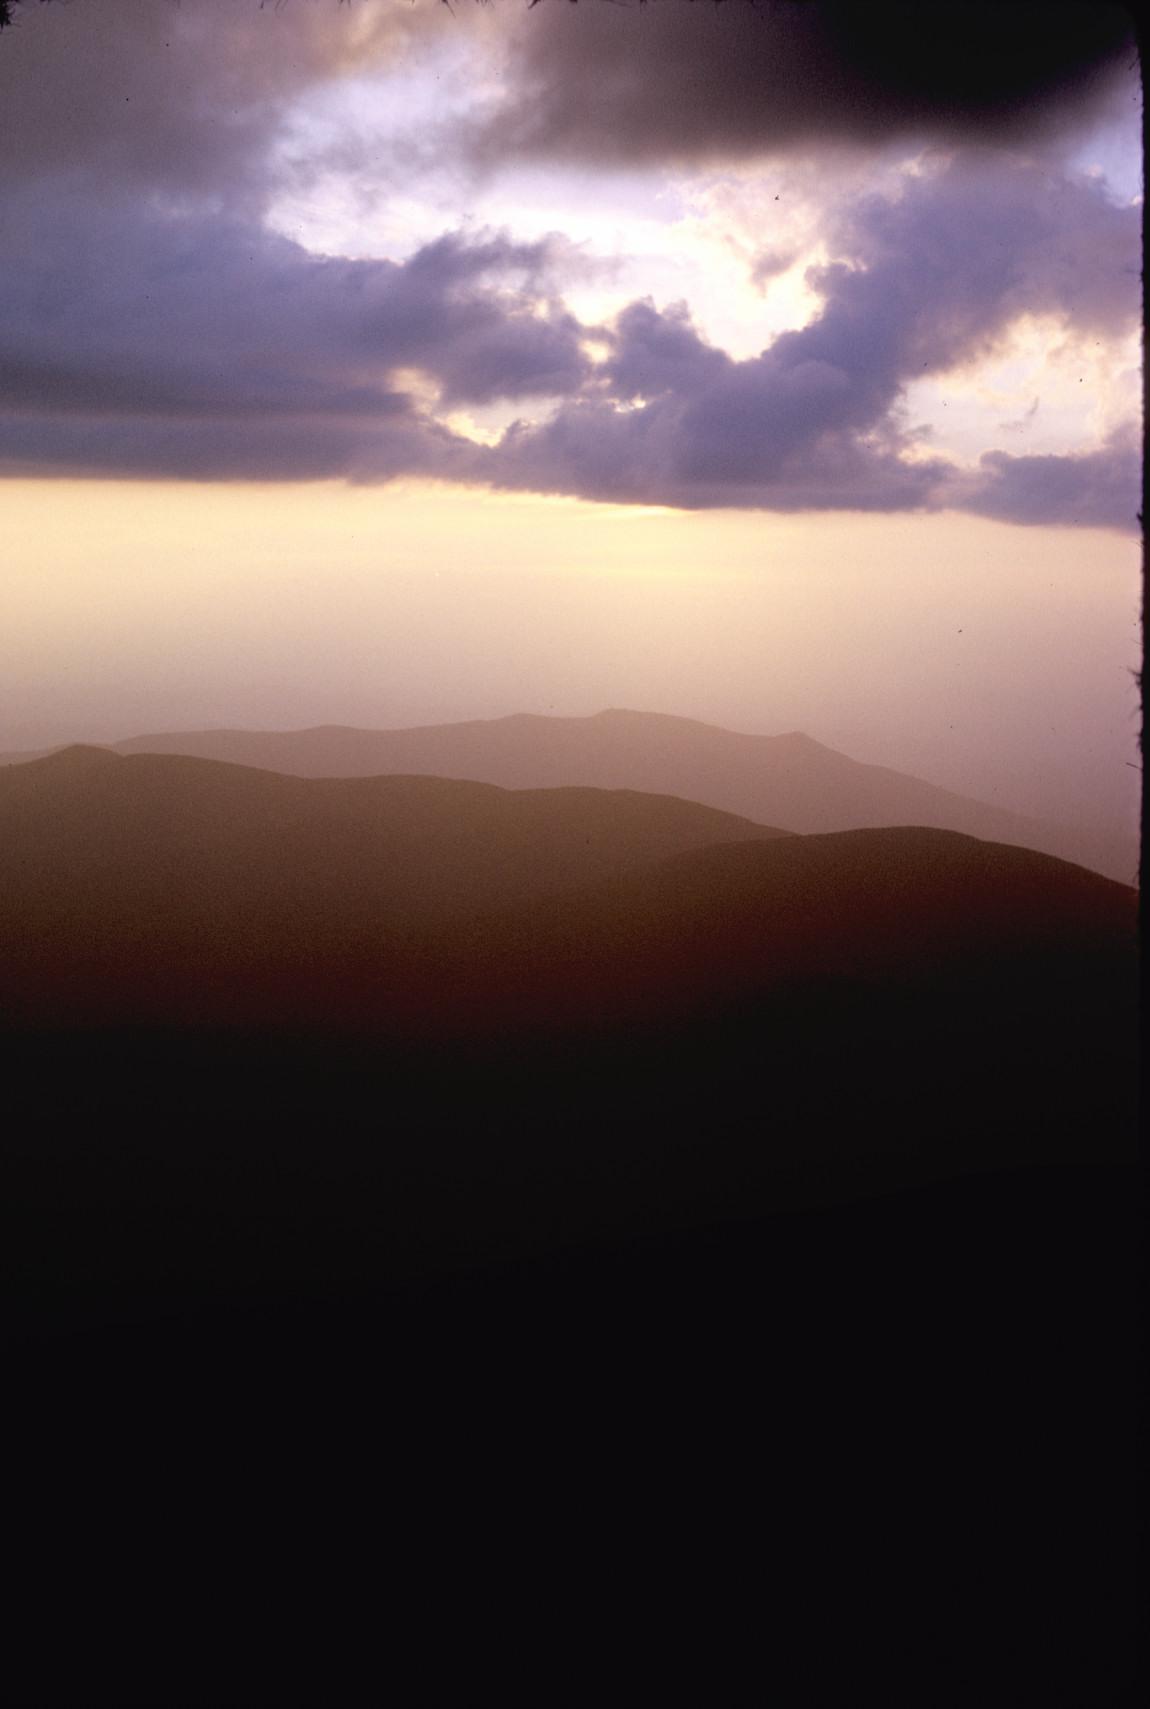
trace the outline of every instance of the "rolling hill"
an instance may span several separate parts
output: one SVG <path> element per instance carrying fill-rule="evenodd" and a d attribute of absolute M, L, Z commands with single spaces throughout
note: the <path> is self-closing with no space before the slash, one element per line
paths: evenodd
<path fill-rule="evenodd" d="M 496 786 L 423 777 L 301 779 L 214 761 L 76 747 L 0 773 L 0 982 L 9 1012 L 107 1016 L 119 1002 L 122 1013 L 259 1018 L 300 998 L 314 1018 L 355 966 L 377 986 L 396 957 L 413 975 L 415 946 L 459 920 L 529 903 L 659 859 L 725 841 L 783 837 L 784 833 L 689 802 L 629 791 L 566 789 L 509 792 Z"/>
<path fill-rule="evenodd" d="M 729 1083 L 705 1121 L 741 1123 L 747 1073 L 767 1068 L 775 1103 L 794 1102 L 802 1083 L 843 1102 L 847 1058 L 876 1097 L 871 1061 L 883 1061 L 904 1105 L 915 1087 L 941 1124 L 964 1099 L 936 1097 L 929 1083 L 950 1059 L 993 1111 L 982 1119 L 1000 1132 L 1000 1113 L 1025 1097 L 1062 1131 L 1084 1096 L 1111 1097 L 1099 1065 L 1125 1050 L 1133 1014 L 1136 900 L 1134 891 L 1045 854 L 924 827 L 790 835 L 672 797 L 589 789 L 523 790 L 423 777 L 300 779 L 216 761 L 76 748 L 0 773 L 0 999 L 10 1027 L 164 1028 L 194 1039 L 209 1028 L 384 1046 L 426 1098 L 427 1051 L 440 1060 L 432 1099 L 464 1096 L 440 1079 L 480 1059 L 514 1102 L 542 1098 L 550 1125 L 581 1127 L 570 1113 L 621 1073 L 613 1123 L 638 1095 L 661 1107 L 672 1129 L 722 1057 Z M 538 1075 L 565 1087 L 554 1110 Z M 822 1146 L 830 1117 L 803 1144 Z"/>
<path fill-rule="evenodd" d="M 586 718 L 555 718 L 530 715 L 390 731 L 329 727 L 283 732 L 222 730 L 144 735 L 114 744 L 120 753 L 167 753 L 216 759 L 300 776 L 343 777 L 399 773 L 481 781 L 517 790 L 577 786 L 667 794 L 801 833 L 909 825 L 947 829 L 993 841 L 1037 849 L 1083 865 L 1126 884 L 1137 882 L 1138 852 L 1133 838 L 1121 832 L 1049 823 L 1019 816 L 889 769 L 863 764 L 800 733 L 773 736 L 747 735 L 668 715 L 611 710 Z M 36 756 L 8 755 L 9 764 Z"/>

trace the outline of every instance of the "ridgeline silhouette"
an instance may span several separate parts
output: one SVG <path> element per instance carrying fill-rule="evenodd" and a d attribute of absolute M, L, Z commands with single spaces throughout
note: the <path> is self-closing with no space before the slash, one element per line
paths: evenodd
<path fill-rule="evenodd" d="M 331 726 L 284 732 L 217 730 L 146 735 L 113 744 L 119 753 L 169 753 L 216 759 L 300 776 L 327 777 L 415 774 L 473 780 L 518 789 L 584 786 L 672 795 L 800 833 L 909 825 L 949 829 L 988 840 L 1037 849 L 1127 883 L 1136 882 L 1139 855 L 1133 835 L 1117 829 L 1043 822 L 979 802 L 885 767 L 862 764 L 800 733 L 772 736 L 748 735 L 665 714 L 610 710 L 584 719 L 526 715 L 410 729 L 380 731 Z M 0 765 L 41 757 L 32 753 L 0 755 Z"/>

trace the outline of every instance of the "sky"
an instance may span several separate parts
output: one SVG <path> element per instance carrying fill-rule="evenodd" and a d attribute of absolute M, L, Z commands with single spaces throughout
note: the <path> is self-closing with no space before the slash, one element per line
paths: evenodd
<path fill-rule="evenodd" d="M 908 4 L 522 0 L 78 0 L 16 4 L 0 37 L 0 508 L 0 749 L 210 725 L 286 728 L 327 721 L 389 726 L 528 711 L 580 716 L 613 705 L 676 712 L 751 731 L 803 730 L 835 747 L 1025 811 L 1132 821 L 1137 811 L 1140 643 L 1142 90 L 1129 14 L 1108 4 L 938 4 L 926 33 Z"/>

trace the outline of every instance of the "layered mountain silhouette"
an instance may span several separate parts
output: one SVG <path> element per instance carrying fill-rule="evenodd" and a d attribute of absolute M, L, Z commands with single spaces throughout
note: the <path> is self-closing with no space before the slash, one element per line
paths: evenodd
<path fill-rule="evenodd" d="M 684 800 L 635 792 L 575 788 L 523 790 L 427 777 L 303 779 L 210 760 L 75 748 L 0 773 L 0 978 L 9 1015 L 259 1024 L 288 1021 L 320 1027 L 393 1025 L 482 1034 L 651 1023 L 738 995 L 803 982 L 937 983 L 980 968 L 997 984 L 1032 971 L 1047 953 L 1078 958 L 1119 953 L 1132 942 L 1132 892 L 1074 866 L 1029 851 L 921 827 L 795 836 Z"/>
<path fill-rule="evenodd" d="M 0 996 L 7 1025 L 48 1038 L 64 1029 L 142 1029 L 195 1041 L 209 1031 L 384 1052 L 396 1082 L 432 1127 L 489 1120 L 493 1074 L 511 1127 L 542 1121 L 593 1151 L 591 1132 L 633 1130 L 658 1110 L 667 1128 L 743 1126 L 745 1103 L 787 1112 L 755 1164 L 837 1148 L 836 1123 L 856 1095 L 902 1113 L 862 1150 L 905 1149 L 908 1114 L 920 1096 L 923 1124 L 958 1135 L 958 1155 L 994 1160 L 999 1147 L 1092 1153 L 1115 1138 L 1083 1112 L 1109 1109 L 1130 1091 L 1122 1069 L 1133 1023 L 1135 892 L 1044 854 L 923 827 L 793 836 L 672 797 L 579 788 L 523 791 L 431 778 L 298 779 L 216 761 L 76 748 L 0 773 Z M 257 1094 L 289 1129 L 296 1123 L 264 1076 Z M 1022 1100 L 1042 1116 L 1030 1137 L 1010 1131 Z M 921 1149 L 928 1172 L 946 1147 L 932 1140 Z M 972 1088 L 980 1106 L 977 1128 L 965 1130 Z M 276 1079 L 291 1082 L 291 1054 Z"/>
<path fill-rule="evenodd" d="M 17 1143 L 7 1156 L 17 1221 L 6 1250 L 35 1298 L 82 1274 L 81 1299 L 235 1297 L 337 1286 L 358 1290 L 404 1276 L 555 1253 L 605 1239 L 635 1241 L 990 1169 L 1119 1166 L 1133 1142 L 1136 893 L 1082 868 L 1036 852 L 923 826 L 791 835 L 673 797 L 582 788 L 525 791 L 419 776 L 308 780 L 206 759 L 76 748 L 0 772 L 0 1012 Z"/>
<path fill-rule="evenodd" d="M 268 1020 L 279 1010 L 323 1022 L 330 1002 L 346 1012 L 349 990 L 366 1002 L 387 989 L 406 1013 L 431 941 L 460 947 L 462 922 L 529 904 L 660 859 L 729 841 L 783 837 L 785 833 L 692 803 L 638 792 L 567 789 L 511 792 L 494 786 L 424 777 L 304 780 L 219 762 L 76 747 L 0 773 L 0 924 L 4 953 L 0 979 L 10 1011 L 107 1018 L 109 1014 Z M 433 1007 L 450 1004 L 450 990 L 428 990 L 426 977 L 420 988 Z"/>
<path fill-rule="evenodd" d="M 340 1619 L 354 1578 L 389 1689 L 413 1704 L 471 1701 L 478 1675 L 507 1704 L 738 1700 L 769 1635 L 772 1685 L 790 1702 L 847 1702 L 864 1676 L 892 1703 L 1124 1703 L 1132 1669 L 1135 1266 L 1136 894 L 1125 886 L 1044 853 L 926 825 L 788 832 L 675 796 L 586 786 L 517 789 L 422 774 L 309 779 L 206 758 L 75 748 L 0 771 L 0 1041 L 6 1126 L 0 1211 L 5 1348 L 31 1538 L 57 1583 L 60 1534 L 94 1538 L 79 1600 L 89 1607 L 114 1534 L 150 1564 L 174 1538 L 182 1570 L 131 1603 L 139 1634 L 96 1665 L 86 1644 L 73 1687 L 29 1701 L 314 1703 L 363 1695 L 337 1644 L 310 1673 L 284 1638 L 282 1606 L 300 1555 L 356 1563 L 337 1583 Z M 258 1580 L 275 1605 L 267 1642 L 246 1674 L 167 1635 L 173 1581 L 197 1610 L 225 1567 L 238 1513 L 261 1539 Z M 720 1632 L 745 1597 L 736 1663 L 707 1652 L 689 1672 L 665 1622 L 687 1564 Z M 591 1586 L 618 1605 L 636 1663 L 621 1676 L 611 1636 L 570 1642 Z M 765 1536 L 797 1588 L 784 1607 L 753 1565 Z M 254 1576 L 241 1550 L 238 1619 L 250 1629 Z M 840 1648 L 824 1665 L 828 1585 Z M 380 1562 L 401 1590 L 379 1591 Z"/>
<path fill-rule="evenodd" d="M 668 715 L 611 710 L 586 718 L 557 718 L 529 715 L 391 731 L 330 727 L 284 732 L 223 730 L 145 735 L 114 744 L 117 752 L 185 754 L 311 777 L 417 774 L 486 782 L 514 789 L 580 786 L 669 794 L 800 833 L 909 825 L 939 828 L 1050 853 L 1127 883 L 1136 883 L 1139 853 L 1131 836 L 1088 826 L 1067 826 L 1023 817 L 883 767 L 862 764 L 800 733 L 772 736 L 742 734 Z M 39 756 L 7 755 L 7 763 Z"/>

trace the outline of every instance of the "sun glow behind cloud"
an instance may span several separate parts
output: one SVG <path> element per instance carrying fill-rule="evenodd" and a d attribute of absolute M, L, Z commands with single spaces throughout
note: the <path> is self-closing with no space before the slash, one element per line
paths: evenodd
<path fill-rule="evenodd" d="M 1037 455 L 1097 449 L 1122 422 L 1139 420 L 1141 397 L 1141 339 L 1136 333 L 1120 340 L 1069 337 L 1065 325 L 1053 319 L 1028 318 L 1015 323 L 1002 350 L 967 369 L 910 383 L 905 392 L 906 416 L 912 427 L 929 427 L 926 447 L 972 464 L 989 448 Z"/>
<path fill-rule="evenodd" d="M 423 28 L 398 59 L 305 92 L 289 116 L 278 146 L 282 181 L 267 223 L 317 254 L 404 261 L 450 226 L 481 236 L 496 231 L 514 243 L 531 244 L 564 238 L 567 265 L 558 275 L 564 303 L 590 330 L 609 329 L 629 303 L 645 297 L 662 313 L 687 303 L 695 327 L 710 344 L 742 362 L 757 356 L 782 334 L 809 326 L 825 306 L 813 272 L 837 258 L 826 236 L 860 196 L 898 198 L 906 183 L 945 173 L 949 154 L 910 137 L 877 151 L 840 144 L 806 155 L 692 168 L 655 163 L 598 172 L 521 159 L 479 166 L 446 144 L 454 131 L 463 137 L 506 97 L 507 11 L 479 8 L 485 15 L 455 32 Z M 1077 337 L 1057 316 L 1017 320 L 993 352 L 905 385 L 898 413 L 911 435 L 903 454 L 912 466 L 940 457 L 973 471 L 987 450 L 1030 456 L 1096 451 L 1121 424 L 1139 418 L 1139 338 Z M 1104 182 L 1114 199 L 1129 199 L 1140 179 L 1129 116 L 1115 106 L 1069 156 L 1072 170 Z M 438 408 L 427 377 L 409 392 L 461 438 L 493 448 L 512 421 L 547 424 L 560 405 L 557 397 Z"/>

